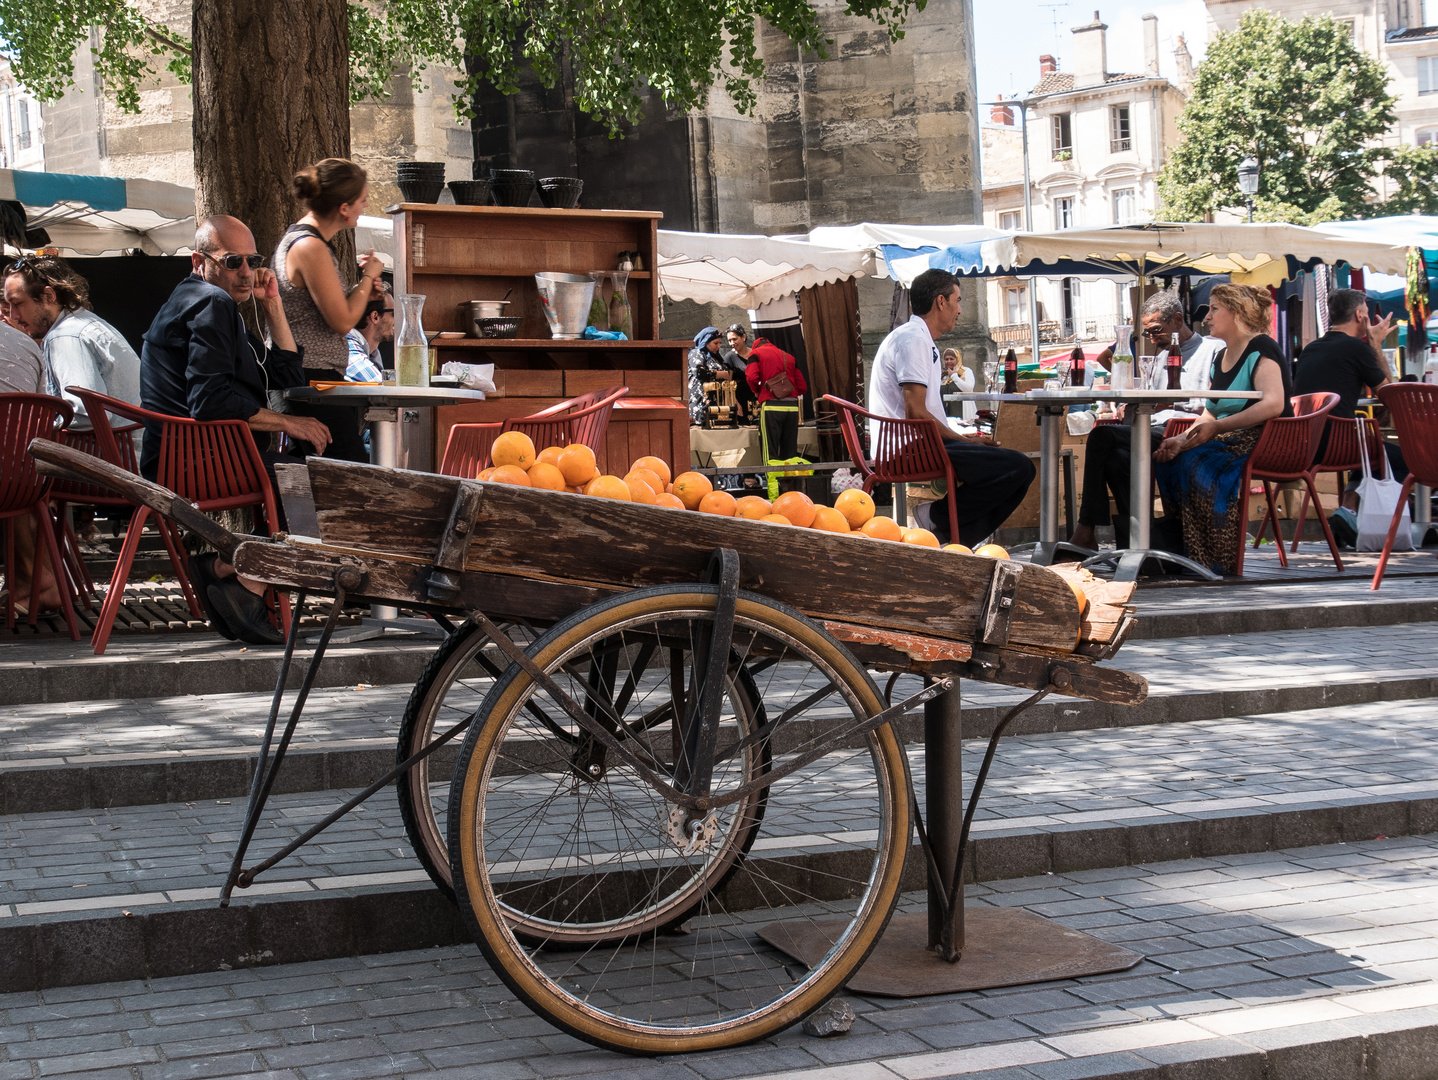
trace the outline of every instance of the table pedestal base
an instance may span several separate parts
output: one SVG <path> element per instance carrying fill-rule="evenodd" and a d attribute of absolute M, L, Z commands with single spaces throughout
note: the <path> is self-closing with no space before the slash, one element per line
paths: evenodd
<path fill-rule="evenodd" d="M 427 637 L 442 639 L 447 635 L 441 626 L 428 618 L 397 617 L 390 618 L 373 615 L 363 619 L 360 625 L 336 630 L 330 637 L 331 644 L 347 644 L 388 637 L 400 638 Z M 319 634 L 306 639 L 308 644 L 319 644 Z M 372 610 L 379 610 L 377 604 Z"/>
<path fill-rule="evenodd" d="M 1019 985 L 1129 970 L 1143 958 L 1140 954 L 1021 910 L 975 905 L 964 909 L 965 945 L 958 963 L 944 962 L 929 945 L 928 914 L 896 914 L 866 963 L 848 980 L 847 988 L 855 992 L 890 997 L 912 997 Z M 843 930 L 844 920 L 773 923 L 758 930 L 762 939 L 807 966 L 817 962 L 833 943 L 831 935 Z"/>
<path fill-rule="evenodd" d="M 1081 565 L 1087 569 L 1100 565 L 1114 565 L 1115 569 L 1112 580 L 1116 582 L 1131 582 L 1138 581 L 1144 561 L 1151 559 L 1168 562 L 1205 580 L 1213 581 L 1221 580 L 1221 576 L 1182 555 L 1159 549 L 1120 549 L 1112 552 L 1104 552 L 1084 560 Z"/>
<path fill-rule="evenodd" d="M 1032 565 L 1049 566 L 1060 560 L 1056 559 L 1056 555 L 1061 552 L 1071 553 L 1079 556 L 1081 560 L 1086 560 L 1096 556 L 1099 552 L 1062 540 L 1057 541 L 1039 542 L 1033 545 L 1030 561 Z"/>

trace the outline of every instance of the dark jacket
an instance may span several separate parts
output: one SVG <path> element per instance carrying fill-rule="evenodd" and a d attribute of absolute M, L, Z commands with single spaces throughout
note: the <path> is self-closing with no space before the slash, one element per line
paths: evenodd
<path fill-rule="evenodd" d="M 177 285 L 143 336 L 140 373 L 142 406 L 161 413 L 201 420 L 248 419 L 267 406 L 267 389 L 283 389 L 305 385 L 301 353 L 271 348 L 246 329 L 237 304 L 228 293 L 193 273 Z M 153 479 L 159 454 L 159 430 L 147 424 L 141 458 L 141 474 Z"/>

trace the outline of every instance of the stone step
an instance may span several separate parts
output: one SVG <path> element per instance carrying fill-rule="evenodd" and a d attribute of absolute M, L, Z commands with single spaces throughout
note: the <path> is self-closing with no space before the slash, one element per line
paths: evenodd
<path fill-rule="evenodd" d="M 232 967 L 427 946 L 462 940 L 459 922 L 411 855 L 393 796 L 382 792 L 220 911 L 214 903 L 243 813 L 243 799 L 0 817 L 6 853 L 0 909 L 0 987 L 13 989 L 209 971 L 222 962 Z M 1111 870 L 1153 861 L 1223 858 L 1305 845 L 1352 843 L 1438 830 L 1438 769 L 1426 731 L 1434 700 L 1368 709 L 1330 709 L 1146 728 L 1013 737 L 1002 742 L 971 838 L 973 877 L 986 882 L 1048 874 Z M 273 797 L 252 848 L 252 864 L 343 800 L 341 791 Z M 802 861 L 812 869 L 846 854 L 843 842 L 830 837 L 833 805 L 814 815 L 814 831 L 755 858 Z M 922 861 L 915 849 L 908 868 L 911 887 L 922 887 Z M 922 806 L 922 751 L 910 752 Z M 978 763 L 980 746 L 966 745 L 969 770 Z"/>
<path fill-rule="evenodd" d="M 1151 696 L 1135 708 L 1053 696 L 1033 706 L 1006 730 L 1015 735 L 1161 725 L 1304 709 L 1354 707 L 1438 696 L 1438 622 L 1342 631 L 1312 630 L 1130 642 L 1111 663 L 1147 676 Z M 247 793 L 270 704 L 270 692 L 134 698 L 15 706 L 0 722 L 0 814 L 238 797 Z M 280 775 L 281 792 L 364 784 L 392 764 L 399 721 L 432 642 L 370 648 L 367 643 L 335 650 L 339 664 L 321 681 L 336 682 L 336 670 L 357 680 L 313 691 L 296 734 L 293 760 Z M 966 679 L 962 684 L 964 735 L 985 738 L 1026 692 Z M 241 663 L 258 663 L 267 652 L 239 653 L 232 644 L 180 651 L 181 657 L 240 657 Z M 902 720 L 899 731 L 911 744 L 923 738 L 918 716 Z M 895 685 L 895 699 L 919 689 L 918 679 L 906 676 Z M 406 680 L 374 684 L 408 665 L 413 672 Z"/>
<path fill-rule="evenodd" d="M 1438 1049 L 1438 926 L 1433 919 L 1438 837 L 1312 847 L 1016 879 L 969 889 L 969 904 L 1020 908 L 1138 951 L 1146 958 L 1130 972 L 907 1000 L 842 993 L 857 1015 L 849 1034 L 820 1039 L 795 1028 L 757 1045 L 653 1059 L 634 1059 L 596 1049 L 556 1030 L 516 1000 L 472 944 L 288 963 L 271 956 L 243 971 L 212 963 L 186 975 L 16 991 L 0 996 L 8 1075 L 46 1075 L 106 1069 L 149 1076 L 289 1075 L 320 1076 L 437 1075 L 522 1080 L 561 1076 L 582 1080 L 975 1080 L 1061 1080 L 1082 1077 L 1134 1080 L 1389 1080 L 1430 1077 Z M 916 892 L 902 897 L 901 910 L 918 910 L 924 898 Z"/>

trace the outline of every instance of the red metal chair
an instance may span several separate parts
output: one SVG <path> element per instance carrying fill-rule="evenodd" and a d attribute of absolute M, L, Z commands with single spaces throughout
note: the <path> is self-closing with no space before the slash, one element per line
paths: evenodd
<path fill-rule="evenodd" d="M 1389 410 L 1409 472 L 1405 480 L 1372 583 L 1371 588 L 1376 591 L 1381 584 L 1402 517 L 1402 512 L 1415 485 L 1421 484 L 1431 488 L 1438 487 L 1438 386 L 1416 383 L 1391 383 L 1377 388 L 1377 395 L 1382 405 Z"/>
<path fill-rule="evenodd" d="M 1271 524 L 1281 565 L 1286 568 L 1288 563 L 1274 505 L 1274 484 L 1302 480 L 1314 502 L 1318 503 L 1312 468 L 1329 413 L 1340 399 L 1335 393 L 1317 393 L 1294 396 L 1291 402 L 1294 416 L 1273 418 L 1267 421 L 1259 438 L 1245 465 L 1240 494 L 1240 522 L 1247 523 L 1248 505 L 1253 481 L 1260 481 L 1267 501 L 1266 512 L 1252 543 L 1257 547 L 1267 525 Z M 1337 569 L 1341 571 L 1343 567 L 1337 546 L 1326 518 L 1320 514 L 1320 521 Z M 1246 528 L 1240 529 L 1235 573 L 1242 576 L 1246 533 Z"/>
<path fill-rule="evenodd" d="M 844 441 L 853 462 L 863 478 L 863 490 L 868 494 L 876 484 L 920 482 L 942 478 L 947 483 L 950 538 L 957 543 L 959 535 L 955 494 L 957 489 L 956 477 L 936 420 L 927 419 L 905 419 L 882 417 L 843 399 L 827 394 L 822 397 L 837 408 Z M 872 462 L 865 457 L 856 418 L 878 421 L 879 428 Z"/>
<path fill-rule="evenodd" d="M 83 388 L 69 387 L 87 406 L 104 460 L 117 464 L 124 459 L 111 425 L 100 420 L 107 412 L 139 423 L 152 423 L 158 430 L 160 441 L 156 482 L 184 497 L 203 512 L 252 507 L 262 515 L 264 526 L 273 531 L 279 519 L 274 493 L 248 425 L 238 420 L 198 421 L 154 412 Z M 94 653 L 104 653 L 145 524 L 153 512 L 148 507 L 136 505 L 92 639 Z M 171 548 L 171 558 L 181 572 L 182 585 L 197 617 L 203 617 L 183 569 L 179 552 Z M 291 616 L 287 594 L 278 592 L 277 601 L 283 630 L 288 633 Z"/>
<path fill-rule="evenodd" d="M 1317 474 L 1327 472 L 1340 474 L 1359 470 L 1361 465 L 1357 419 L 1329 417 L 1327 428 L 1328 436 L 1321 458 L 1315 461 L 1311 471 L 1316 482 Z M 1387 475 L 1387 458 L 1380 433 L 1375 426 L 1370 426 L 1368 432 L 1368 449 L 1371 466 L 1380 478 Z M 1290 550 L 1296 552 L 1310 503 L 1309 492 L 1305 488 Z M 1322 514 L 1321 504 L 1314 503 L 1317 510 Z M 1343 492 L 1340 484 L 1340 499 Z"/>
<path fill-rule="evenodd" d="M 508 419 L 500 423 L 455 424 L 450 430 L 440 469 L 441 474 L 472 477 L 488 465 L 490 449 L 495 439 L 503 432 L 520 431 L 529 436 L 537 449 L 582 443 L 602 457 L 607 429 L 615 402 L 629 393 L 627 387 L 615 386 L 569 399 L 529 416 Z"/>
<path fill-rule="evenodd" d="M 15 625 L 14 586 L 14 518 L 30 515 L 37 528 L 36 561 L 42 544 L 54 573 L 60 595 L 60 607 L 72 640 L 78 641 L 80 636 L 70 596 L 70 585 L 53 528 L 49 505 L 51 480 L 39 474 L 28 452 L 29 443 L 36 438 L 54 439 L 73 418 L 73 408 L 63 400 L 45 395 L 8 393 L 0 396 L 0 515 L 4 531 L 4 561 L 6 576 L 6 626 L 13 631 Z M 37 574 L 31 589 L 28 620 L 32 627 L 37 624 L 39 591 Z"/>

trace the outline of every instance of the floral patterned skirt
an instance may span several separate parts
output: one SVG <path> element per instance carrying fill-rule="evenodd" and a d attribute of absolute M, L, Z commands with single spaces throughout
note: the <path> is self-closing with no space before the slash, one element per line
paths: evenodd
<path fill-rule="evenodd" d="M 1181 512 L 1183 536 L 1187 557 L 1217 573 L 1232 574 L 1235 569 L 1240 538 L 1246 531 L 1246 522 L 1240 520 L 1241 486 L 1245 465 L 1261 433 L 1261 426 L 1227 433 L 1179 455 L 1171 461 L 1156 464 L 1155 473 L 1166 514 Z"/>

